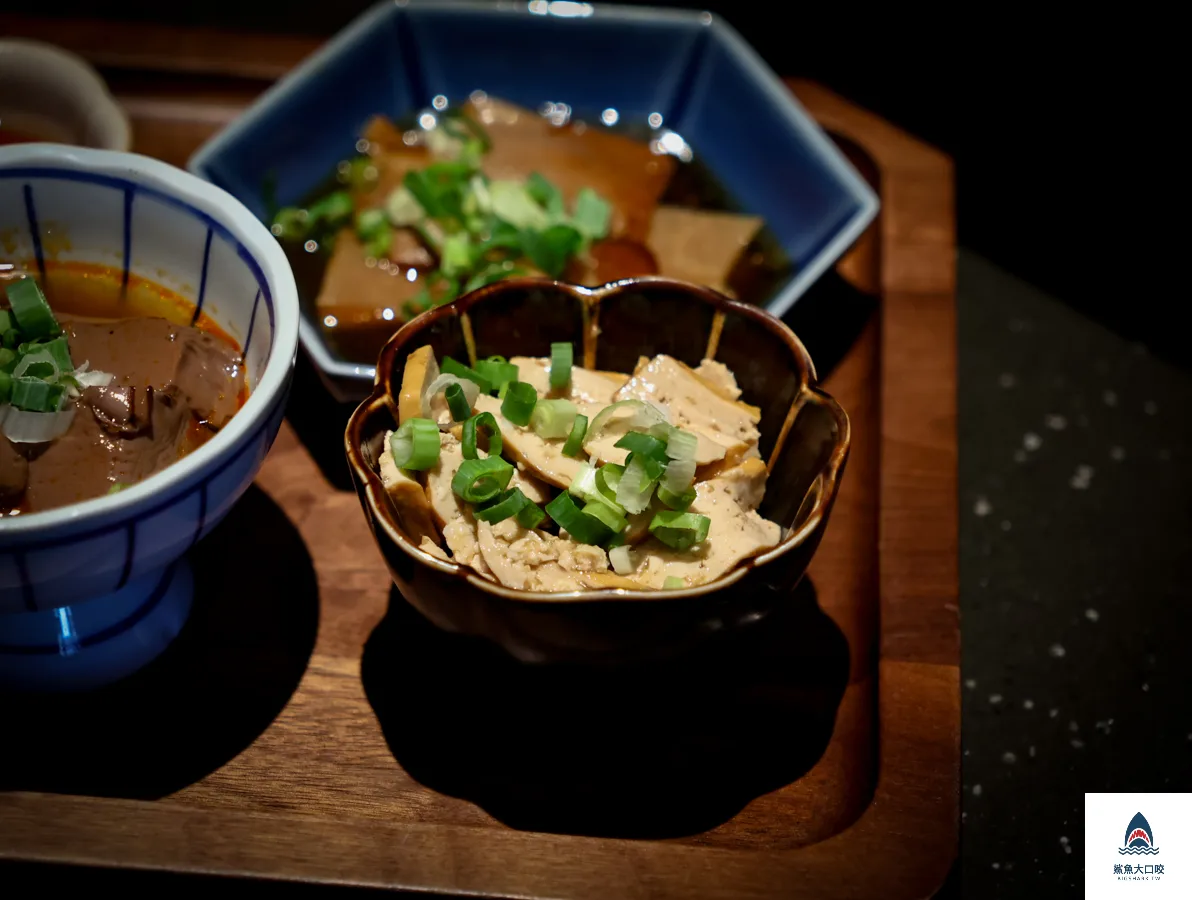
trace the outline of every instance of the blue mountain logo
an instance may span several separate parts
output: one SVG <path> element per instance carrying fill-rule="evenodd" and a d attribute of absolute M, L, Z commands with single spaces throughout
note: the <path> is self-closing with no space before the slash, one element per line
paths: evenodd
<path fill-rule="evenodd" d="M 1134 855 L 1146 854 L 1153 855 L 1159 852 L 1154 843 L 1153 833 L 1150 825 L 1140 811 L 1131 820 L 1127 827 L 1123 846 L 1118 852 L 1123 855 L 1129 854 Z"/>

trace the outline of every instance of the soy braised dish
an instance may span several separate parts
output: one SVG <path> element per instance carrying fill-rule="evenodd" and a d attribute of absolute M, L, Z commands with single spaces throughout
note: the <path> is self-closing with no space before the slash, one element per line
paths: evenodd
<path fill-rule="evenodd" d="M 356 149 L 303 204 L 273 211 L 271 228 L 292 263 L 305 312 L 320 325 L 324 339 L 346 359 L 371 365 L 386 340 L 405 320 L 481 286 L 515 276 L 545 276 L 592 287 L 635 276 L 663 275 L 710 287 L 743 302 L 763 303 L 790 274 L 791 264 L 761 218 L 741 211 L 679 134 L 660 127 L 635 132 L 618 126 L 614 110 L 585 123 L 561 103 L 531 111 L 478 92 L 458 106 L 439 96 L 432 107 L 400 123 L 376 115 L 363 130 Z"/>
<path fill-rule="evenodd" d="M 449 357 L 437 361 L 430 346 L 421 346 L 407 357 L 396 402 L 399 428 L 387 432 L 378 465 L 382 482 L 407 532 L 425 554 L 464 565 L 508 588 L 549 593 L 604 588 L 675 590 L 708 583 L 781 542 L 784 529 L 758 514 L 768 471 L 758 452 L 760 410 L 742 402 L 734 375 L 721 363 L 705 359 L 694 369 L 667 355 L 640 359 L 632 374 L 595 371 L 574 365 L 572 344 L 555 343 L 549 358 L 491 357 L 468 366 Z"/>
<path fill-rule="evenodd" d="M 192 303 L 165 288 L 123 271 L 88 264 L 47 262 L 44 280 L 18 273 L 0 281 L 0 518 L 48 510 L 119 491 L 149 477 L 206 443 L 242 406 L 248 395 L 239 345 L 204 314 L 196 314 Z"/>

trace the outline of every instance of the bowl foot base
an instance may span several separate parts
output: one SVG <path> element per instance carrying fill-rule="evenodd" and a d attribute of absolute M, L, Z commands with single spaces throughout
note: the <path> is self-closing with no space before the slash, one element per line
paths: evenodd
<path fill-rule="evenodd" d="M 72 606 L 42 611 L 0 614 L 0 689 L 34 691 L 70 691 L 97 688 L 130 675 L 158 656 L 180 632 L 190 613 L 194 588 L 193 576 L 188 562 L 183 558 L 165 568 L 140 576 L 118 591 Z"/>

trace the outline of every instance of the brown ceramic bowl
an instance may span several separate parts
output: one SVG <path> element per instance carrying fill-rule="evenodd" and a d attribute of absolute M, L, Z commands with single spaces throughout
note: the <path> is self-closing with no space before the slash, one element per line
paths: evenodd
<path fill-rule="evenodd" d="M 778 604 L 790 602 L 826 527 L 849 451 L 850 423 L 841 406 L 817 387 L 814 366 L 801 342 L 782 322 L 756 307 L 737 303 L 711 290 L 664 278 L 641 278 L 590 289 L 537 279 L 513 279 L 484 287 L 409 322 L 391 338 L 380 354 L 373 393 L 350 417 L 345 436 L 346 452 L 361 503 L 396 584 L 406 599 L 432 622 L 447 630 L 491 638 L 520 660 L 538 662 L 627 662 L 674 653 L 707 636 L 760 620 Z M 784 541 L 712 583 L 666 593 L 610 589 L 551 594 L 508 589 L 464 567 L 428 556 L 409 538 L 376 470 L 386 430 L 395 428 L 395 399 L 408 353 L 430 343 L 437 357 L 546 356 L 554 341 L 569 341 L 582 350 L 585 367 L 631 373 L 639 357 L 666 353 L 694 367 L 706 356 L 726 364 L 736 375 L 745 401 L 762 409 L 760 450 L 770 470 L 761 514 L 787 528 Z"/>

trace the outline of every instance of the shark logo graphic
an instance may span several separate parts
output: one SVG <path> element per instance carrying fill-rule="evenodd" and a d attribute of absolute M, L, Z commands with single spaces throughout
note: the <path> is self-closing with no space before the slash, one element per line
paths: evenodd
<path fill-rule="evenodd" d="M 1144 854 L 1153 855 L 1159 852 L 1155 845 L 1151 827 L 1140 811 L 1131 820 L 1127 827 L 1123 847 L 1117 851 L 1123 855 L 1129 854 L 1136 855 Z"/>

